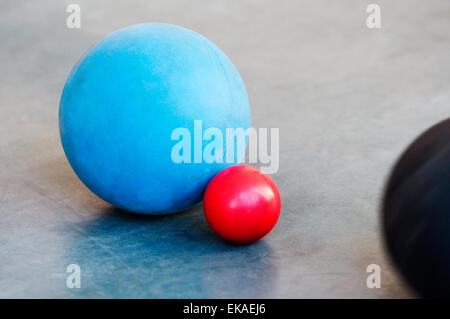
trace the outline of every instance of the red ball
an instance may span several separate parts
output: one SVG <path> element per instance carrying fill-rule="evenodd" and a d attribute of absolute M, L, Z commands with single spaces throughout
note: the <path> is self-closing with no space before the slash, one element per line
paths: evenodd
<path fill-rule="evenodd" d="M 270 176 L 259 169 L 255 167 L 247 165 L 236 165 L 228 168 L 220 172 L 212 179 L 207 188 L 204 197 L 203 204 L 205 216 L 208 223 L 217 234 L 227 240 L 239 243 L 247 243 L 255 241 L 263 237 L 273 229 L 279 217 L 281 208 L 281 199 L 277 186 Z"/>

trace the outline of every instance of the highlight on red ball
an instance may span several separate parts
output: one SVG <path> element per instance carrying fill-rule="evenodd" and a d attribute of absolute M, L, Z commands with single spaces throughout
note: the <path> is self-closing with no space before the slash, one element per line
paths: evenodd
<path fill-rule="evenodd" d="M 203 202 L 204 212 L 207 222 L 216 233 L 223 238 L 229 241 L 237 243 L 248 243 L 256 241 L 268 234 L 274 227 L 280 215 L 281 207 L 281 199 L 279 191 L 275 183 L 271 177 L 258 168 L 248 165 L 237 165 L 225 169 L 219 173 L 212 179 L 207 188 L 205 193 Z"/>

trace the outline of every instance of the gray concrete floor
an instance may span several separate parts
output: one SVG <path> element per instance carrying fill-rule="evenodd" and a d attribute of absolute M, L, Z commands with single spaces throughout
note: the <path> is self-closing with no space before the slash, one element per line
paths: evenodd
<path fill-rule="evenodd" d="M 383 186 L 392 164 L 408 143 L 424 129 L 450 115 L 450 4 L 449 0 L 297 1 L 245 0 L 143 1 L 31 1 L 1 0 L 0 10 L 0 297 L 188 297 L 383 298 L 414 297 L 401 280 L 385 254 L 379 227 L 379 207 Z M 279 187 L 283 202 L 281 217 L 275 229 L 263 241 L 247 246 L 235 246 L 219 240 L 206 225 L 200 205 L 182 214 L 162 217 L 142 217 L 116 210 L 91 193 L 76 177 L 65 158 L 59 139 L 57 117 L 60 94 L 70 69 L 85 50 L 108 33 L 125 26 L 143 22 L 167 22 L 187 27 L 204 35 L 224 50 L 240 71 L 248 90 L 252 111 L 252 127 L 280 127 L 280 171 L 273 176 Z M 366 7 L 371 2 L 381 4 L 383 28 L 371 31 L 365 26 Z M 65 25 L 67 5 L 72 2 L 80 3 L 82 10 L 82 29 L 70 31 Z M 73 263 L 81 265 L 82 289 L 66 288 L 66 266 Z M 366 288 L 367 264 L 380 264 L 382 271 L 381 289 Z"/>

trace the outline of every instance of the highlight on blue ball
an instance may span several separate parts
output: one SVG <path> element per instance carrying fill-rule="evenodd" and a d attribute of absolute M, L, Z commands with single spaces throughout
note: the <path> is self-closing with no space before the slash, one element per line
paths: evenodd
<path fill-rule="evenodd" d="M 80 180 L 94 193 L 112 205 L 128 211 L 145 214 L 168 214 L 184 210 L 201 201 L 205 188 L 212 177 L 224 168 L 238 163 L 247 140 L 242 144 L 219 143 L 220 137 L 226 138 L 229 129 L 248 129 L 250 125 L 250 110 L 246 90 L 240 75 L 227 56 L 209 40 L 195 32 L 178 26 L 156 23 L 129 26 L 110 34 L 87 51 L 74 67 L 67 80 L 61 97 L 59 113 L 59 125 L 61 140 L 67 159 Z M 210 150 L 213 154 L 215 161 L 204 160 L 201 155 Z M 178 152 L 181 158 L 174 160 L 173 154 Z M 181 131 L 191 134 L 173 134 Z"/>

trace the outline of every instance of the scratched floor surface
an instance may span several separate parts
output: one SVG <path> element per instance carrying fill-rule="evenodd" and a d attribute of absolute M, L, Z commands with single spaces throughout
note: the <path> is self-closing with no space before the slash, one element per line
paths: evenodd
<path fill-rule="evenodd" d="M 379 225 L 380 197 L 389 169 L 403 148 L 420 132 L 450 114 L 450 2 L 446 0 L 378 0 L 382 10 L 382 28 L 370 31 L 365 25 L 367 1 L 256 1 L 146 1 L 77 1 L 81 6 L 81 29 L 71 30 L 65 26 L 67 1 L 30 1 L 2 0 L 0 4 L 0 297 L 89 298 L 100 297 L 177 297 L 200 298 L 204 297 L 369 298 L 414 297 L 385 256 Z M 108 33 L 125 26 L 144 22 L 164 22 L 182 25 L 203 34 L 224 50 L 240 71 L 247 87 L 252 109 L 252 127 L 280 127 L 280 169 L 273 177 L 279 186 L 283 202 L 281 217 L 274 231 L 259 243 L 245 246 L 232 245 L 219 240 L 206 225 L 200 206 L 173 216 L 143 217 L 117 210 L 90 193 L 76 177 L 66 160 L 59 141 L 57 118 L 60 93 L 70 69 L 85 50 Z M 66 266 L 73 263 L 81 266 L 81 289 L 66 288 Z M 380 264 L 382 272 L 381 289 L 369 289 L 366 285 L 368 264 Z"/>

